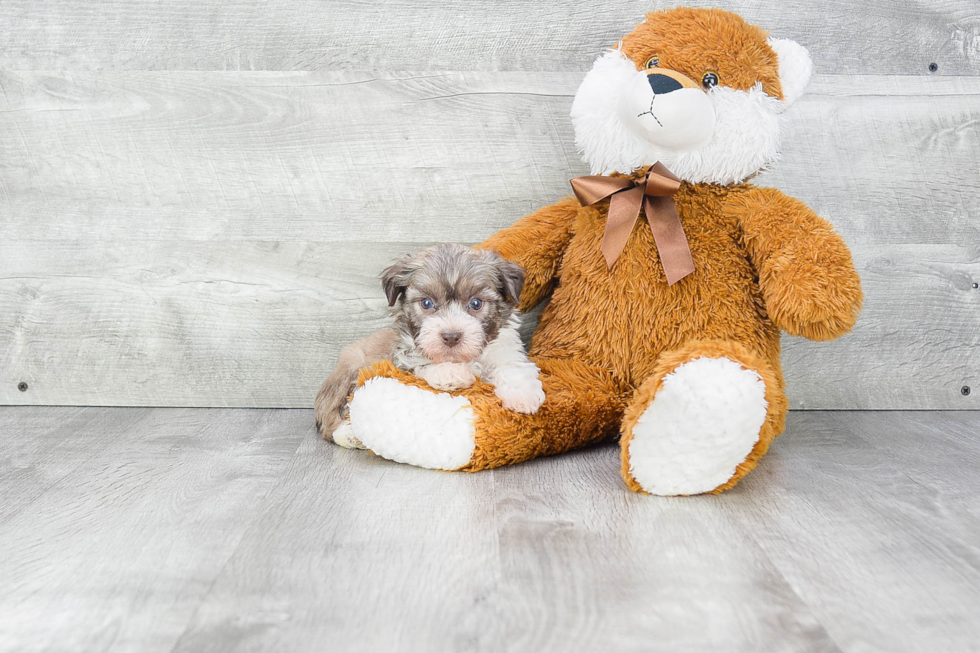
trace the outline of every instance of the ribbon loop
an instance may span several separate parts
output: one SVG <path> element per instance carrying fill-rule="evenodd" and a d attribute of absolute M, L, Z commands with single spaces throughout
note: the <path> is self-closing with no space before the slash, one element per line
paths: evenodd
<path fill-rule="evenodd" d="M 681 183 L 679 179 L 675 176 L 661 163 L 658 162 L 649 169 L 645 182 L 645 195 L 650 196 L 662 197 L 671 196 L 679 190 Z"/>
<path fill-rule="evenodd" d="M 570 183 L 577 198 L 584 205 L 590 205 L 606 198 L 620 191 L 632 188 L 637 184 L 628 178 L 616 178 L 600 176 L 586 176 L 572 179 Z"/>
<path fill-rule="evenodd" d="M 641 206 L 646 214 L 669 286 L 674 284 L 695 270 L 689 246 L 677 213 L 673 197 L 682 183 L 659 161 L 647 171 L 645 178 L 639 183 L 626 177 L 589 176 L 572 179 L 570 183 L 576 196 L 582 205 L 592 205 L 609 197 L 610 203 L 605 231 L 600 249 L 605 257 L 608 268 L 612 268 L 624 249 L 638 219 Z"/>

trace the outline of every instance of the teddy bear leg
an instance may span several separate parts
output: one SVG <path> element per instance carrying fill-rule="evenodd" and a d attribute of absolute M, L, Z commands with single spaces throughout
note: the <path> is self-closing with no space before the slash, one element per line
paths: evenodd
<path fill-rule="evenodd" d="M 535 414 L 523 414 L 503 407 L 492 386 L 481 381 L 472 387 L 452 394 L 433 391 L 423 381 L 384 362 L 362 372 L 359 388 L 354 392 L 350 405 L 352 435 L 366 448 L 387 459 L 433 469 L 475 471 L 519 462 L 536 457 L 570 450 L 617 437 L 625 406 L 626 386 L 613 378 L 608 371 L 573 360 L 537 359 L 546 399 Z"/>
<path fill-rule="evenodd" d="M 623 423 L 621 444 L 622 476 L 631 490 L 659 495 L 686 495 L 721 492 L 732 487 L 754 467 L 767 450 L 772 440 L 783 431 L 787 404 L 778 370 L 740 344 L 732 341 L 712 340 L 691 342 L 680 349 L 661 355 L 653 374 L 640 386 L 627 408 Z"/>

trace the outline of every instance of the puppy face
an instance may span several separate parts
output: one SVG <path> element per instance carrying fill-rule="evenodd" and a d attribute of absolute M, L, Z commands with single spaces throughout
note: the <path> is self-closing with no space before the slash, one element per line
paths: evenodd
<path fill-rule="evenodd" d="M 454 362 L 463 363 L 478 357 L 488 343 L 495 339 L 500 329 L 516 310 L 525 275 L 519 266 L 504 259 L 494 252 L 478 250 L 454 244 L 432 246 L 416 254 L 405 256 L 382 273 L 382 283 L 396 320 L 396 328 L 409 335 L 420 352 L 434 363 Z"/>

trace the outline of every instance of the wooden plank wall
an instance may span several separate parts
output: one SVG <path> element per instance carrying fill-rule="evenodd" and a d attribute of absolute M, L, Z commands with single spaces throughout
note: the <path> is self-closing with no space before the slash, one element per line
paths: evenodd
<path fill-rule="evenodd" d="M 534 209 L 568 194 L 567 179 L 587 172 L 574 149 L 568 113 L 574 91 L 594 57 L 661 2 L 574 0 L 560 3 L 423 1 L 183 0 L 95 3 L 78 0 L 3 0 L 0 11 L 0 404 L 306 407 L 342 345 L 384 323 L 384 301 L 375 276 L 396 255 L 436 241 L 476 242 Z M 733 0 L 725 6 L 810 48 L 818 72 L 807 94 L 788 114 L 783 161 L 759 179 L 807 202 L 834 222 L 852 247 L 866 286 L 866 310 L 854 334 L 824 345 L 785 338 L 785 366 L 793 408 L 920 409 L 980 408 L 980 99 L 980 7 L 975 0 L 766 0 Z"/>

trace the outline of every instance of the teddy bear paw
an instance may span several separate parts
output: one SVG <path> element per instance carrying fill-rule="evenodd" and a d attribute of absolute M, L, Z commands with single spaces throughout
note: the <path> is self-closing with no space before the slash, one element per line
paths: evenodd
<path fill-rule="evenodd" d="M 807 256 L 797 253 L 775 257 L 768 262 L 760 278 L 768 311 L 775 324 L 792 335 L 804 337 L 816 341 L 827 341 L 844 335 L 854 327 L 861 309 L 863 298 L 859 277 L 850 264 L 850 256 L 846 257 L 847 266 L 841 260 L 845 254 L 838 252 L 836 257 L 818 251 Z"/>
<path fill-rule="evenodd" d="M 367 380 L 354 394 L 350 403 L 350 420 L 352 435 L 365 448 L 386 459 L 432 469 L 457 470 L 470 463 L 475 447 L 475 418 L 470 401 L 464 397 L 442 393 L 404 384 L 389 377 L 374 377 Z"/>
<path fill-rule="evenodd" d="M 688 495 L 709 492 L 721 486 L 733 477 L 737 468 L 749 455 L 757 442 L 767 415 L 766 387 L 759 374 L 730 359 L 701 357 L 681 365 L 665 377 L 659 390 L 632 428 L 632 438 L 627 445 L 629 472 L 645 492 L 657 495 Z"/>

